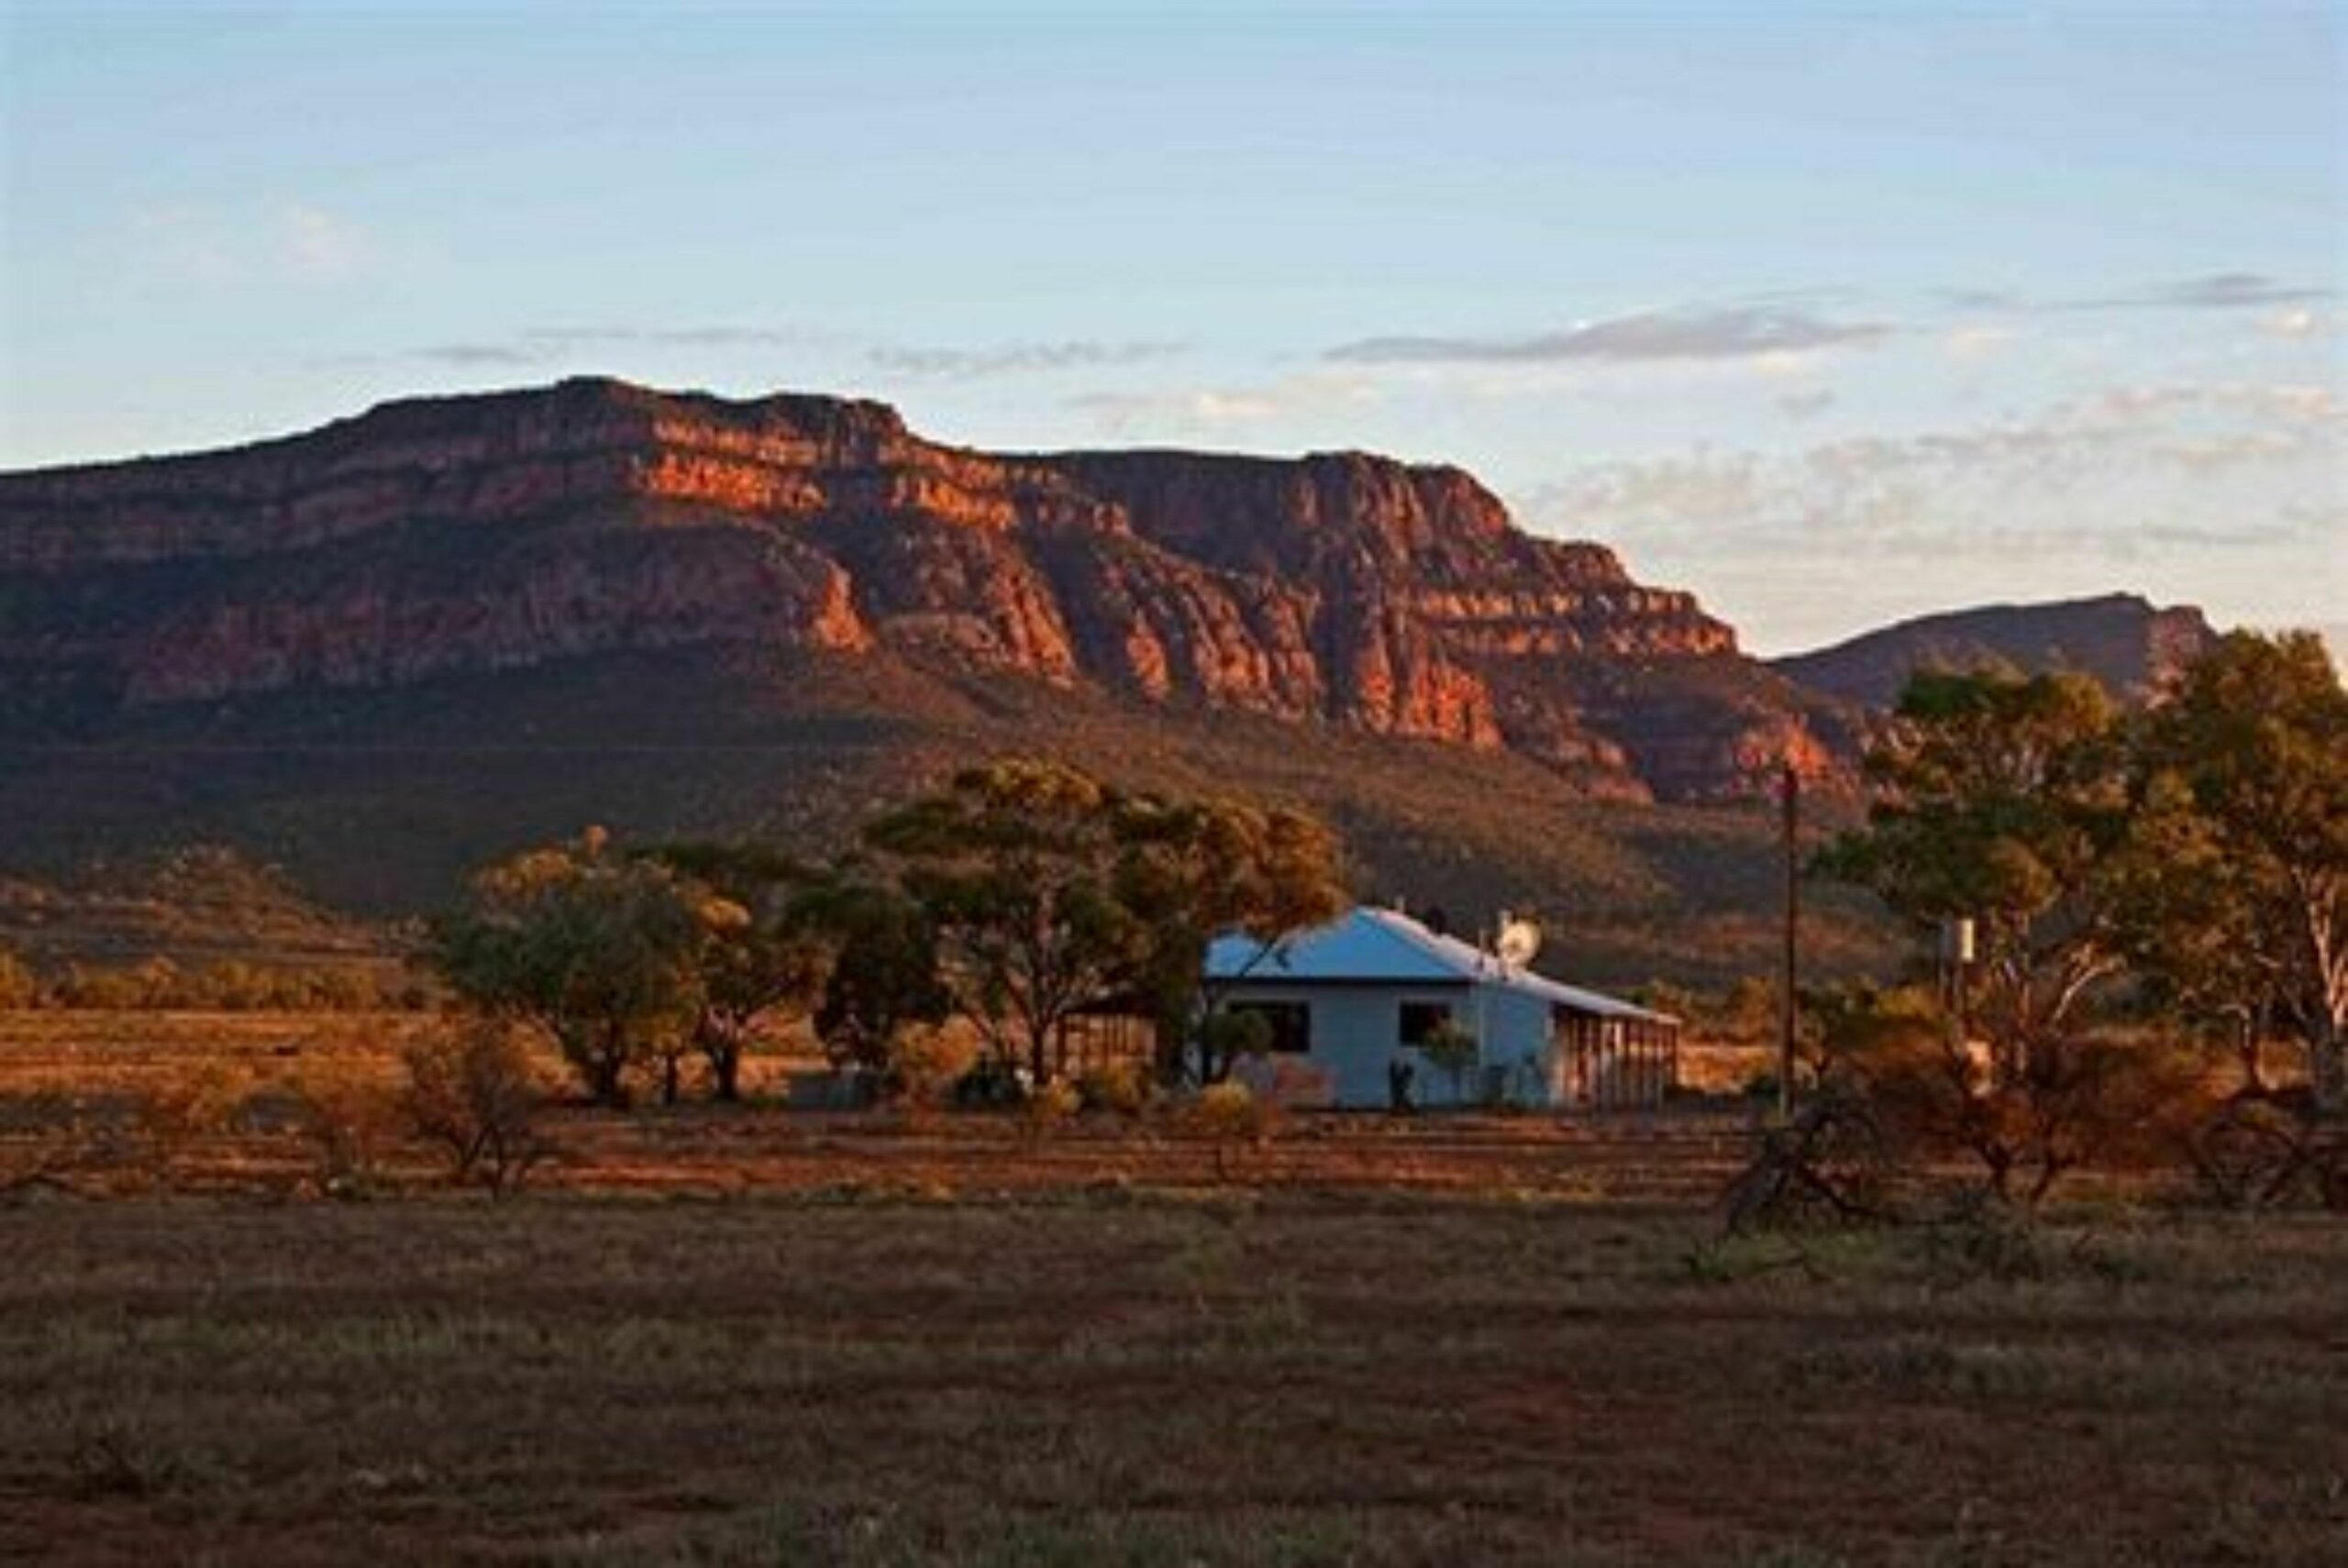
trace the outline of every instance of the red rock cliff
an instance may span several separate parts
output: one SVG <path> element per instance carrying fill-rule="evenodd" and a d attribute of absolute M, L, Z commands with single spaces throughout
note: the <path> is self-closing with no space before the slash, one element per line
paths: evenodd
<path fill-rule="evenodd" d="M 1347 453 L 1286 460 L 1169 452 L 991 456 L 925 441 L 880 404 L 799 395 L 736 402 L 579 380 L 535 392 L 401 402 L 305 435 L 216 453 L 0 476 L 0 674 L 25 701 L 124 704 L 204 701 L 304 686 L 381 686 L 629 648 L 693 646 L 876 650 L 960 669 L 983 668 L 1475 746 L 1517 748 L 1614 794 L 1725 792 L 1782 749 L 1816 750 L 1790 690 L 1739 656 L 1733 633 L 1681 593 L 1637 585 L 1602 546 L 1538 540 L 1515 529 L 1500 502 L 1463 471 Z M 1672 701 L 1643 713 L 1636 681 L 1608 679 L 1640 668 L 1674 670 Z"/>

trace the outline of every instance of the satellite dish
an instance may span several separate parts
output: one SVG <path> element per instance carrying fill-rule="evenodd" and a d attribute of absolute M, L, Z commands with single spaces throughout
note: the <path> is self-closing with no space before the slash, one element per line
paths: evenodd
<path fill-rule="evenodd" d="M 1494 951 L 1504 964 L 1519 967 L 1528 965 L 1540 949 L 1542 935 L 1540 928 L 1532 919 L 1503 914 Z"/>

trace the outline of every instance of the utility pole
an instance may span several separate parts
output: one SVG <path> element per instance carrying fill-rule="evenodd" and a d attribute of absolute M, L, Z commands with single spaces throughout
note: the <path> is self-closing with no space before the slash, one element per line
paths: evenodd
<path fill-rule="evenodd" d="M 1796 1063 L 1799 899 L 1799 858 L 1798 846 L 1800 778 L 1789 757 L 1782 765 L 1780 787 L 1782 813 L 1784 891 L 1778 1088 L 1778 1110 L 1780 1121 L 1790 1121 L 1793 1106 Z"/>

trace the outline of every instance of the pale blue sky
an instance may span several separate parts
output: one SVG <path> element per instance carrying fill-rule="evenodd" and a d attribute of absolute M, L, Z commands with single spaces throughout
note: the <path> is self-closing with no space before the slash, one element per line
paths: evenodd
<path fill-rule="evenodd" d="M 2132 588 L 2250 623 L 2337 622 L 2348 599 L 2342 12 L 2336 6 L 2265 5 L 1034 6 L 0 4 L 0 467 L 214 445 L 306 426 L 400 393 L 525 384 L 586 370 L 740 393 L 784 387 L 886 397 L 934 437 L 1001 447 L 1165 443 L 1280 451 L 1356 447 L 1469 466 L 1541 531 L 1608 539 L 1645 579 L 1693 589 L 1768 652 L 1952 604 Z"/>

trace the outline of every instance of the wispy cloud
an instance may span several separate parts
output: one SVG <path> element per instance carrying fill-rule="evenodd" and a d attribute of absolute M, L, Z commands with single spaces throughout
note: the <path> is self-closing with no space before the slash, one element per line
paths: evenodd
<path fill-rule="evenodd" d="M 505 343 L 474 343 L 454 342 L 426 347 L 412 351 L 404 358 L 457 367 L 518 367 L 540 364 L 549 358 L 548 352 L 524 345 Z"/>
<path fill-rule="evenodd" d="M 1387 336 L 1354 341 L 1327 349 L 1323 358 L 1335 362 L 1360 364 L 1473 363 L 1479 364 L 1753 359 L 1872 344 L 1894 330 L 1883 323 L 1838 321 L 1804 308 L 1751 305 L 1636 313 L 1582 323 L 1562 330 L 1503 337 Z"/>
<path fill-rule="evenodd" d="M 2051 406 L 2030 417 L 1946 430 L 1844 438 L 1788 454 L 1709 451 L 1590 466 L 1522 498 L 1526 516 L 1544 527 L 1648 549 L 1751 563 L 1893 561 L 1918 566 L 1946 557 L 2026 566 L 2032 559 L 2128 553 L 2154 544 L 2234 553 L 2314 541 L 2320 504 L 2348 450 L 2348 411 L 2329 387 L 2292 384 L 2187 384 L 2121 387 Z"/>
<path fill-rule="evenodd" d="M 1138 392 L 1098 391 L 1076 394 L 1063 400 L 1065 407 L 1088 414 L 1108 434 L 1122 436 L 1222 431 L 1375 403 L 1380 395 L 1377 384 L 1367 377 L 1346 373 L 1313 372 L 1287 377 L 1257 385 Z"/>
<path fill-rule="evenodd" d="M 880 346 L 868 352 L 870 363 L 882 370 L 917 375 L 964 379 L 1125 366 L 1169 359 L 1184 353 L 1186 345 L 1165 341 L 1105 341 L 1079 339 L 1054 342 L 1015 343 L 982 348 Z"/>
<path fill-rule="evenodd" d="M 2014 327 L 1969 322 L 1953 328 L 1944 335 L 1942 345 L 1944 354 L 1951 359 L 1970 360 L 1983 359 L 2002 349 L 2018 336 Z"/>
<path fill-rule="evenodd" d="M 914 376 L 971 380 L 1055 371 L 1123 367 L 1171 358 L 1185 351 L 1185 345 L 1171 342 L 1073 340 L 1002 344 L 980 348 L 898 345 L 831 329 L 792 324 L 717 323 L 670 325 L 586 322 L 528 326 L 502 337 L 448 341 L 377 357 L 463 367 L 531 367 L 559 363 L 609 349 L 650 348 L 722 353 L 820 352 L 858 359 L 875 370 Z"/>
<path fill-rule="evenodd" d="M 309 201 L 266 204 L 169 203 L 140 207 L 130 213 L 127 223 L 135 257 L 181 280 L 209 285 L 284 283 L 306 286 L 337 282 L 366 271 L 374 249 L 364 228 L 348 216 Z"/>
<path fill-rule="evenodd" d="M 2176 308 L 2201 309 L 2226 309 L 2269 306 L 2322 300 L 2331 296 L 2330 288 L 2293 285 L 2262 274 L 2238 271 L 2210 274 L 2173 282 L 2152 291 L 2145 303 Z"/>
<path fill-rule="evenodd" d="M 2286 339 L 2308 339 L 2337 333 L 2348 326 L 2348 313 L 2329 313 L 2298 305 L 2276 310 L 2262 317 L 2258 324 L 2259 331 L 2271 337 Z"/>
<path fill-rule="evenodd" d="M 719 348 L 793 347 L 825 340 L 833 335 L 801 326 L 730 324 L 671 326 L 574 325 L 531 327 L 518 335 L 522 342 L 552 349 L 611 344 L 639 344 Z"/>
<path fill-rule="evenodd" d="M 300 203 L 284 205 L 275 215 L 274 253 L 281 269 L 291 276 L 306 281 L 328 281 L 341 278 L 363 267 L 368 254 L 368 240 L 354 223 L 320 206 Z"/>
<path fill-rule="evenodd" d="M 1934 297 L 1946 308 L 1969 314 L 2016 315 L 2041 313 L 2156 310 L 2216 311 L 2313 304 L 2337 297 L 2338 289 L 2331 285 L 2294 282 L 2255 271 L 2235 271 L 2194 275 L 2095 295 L 2043 297 L 2010 289 L 1949 288 L 1936 291 Z"/>

